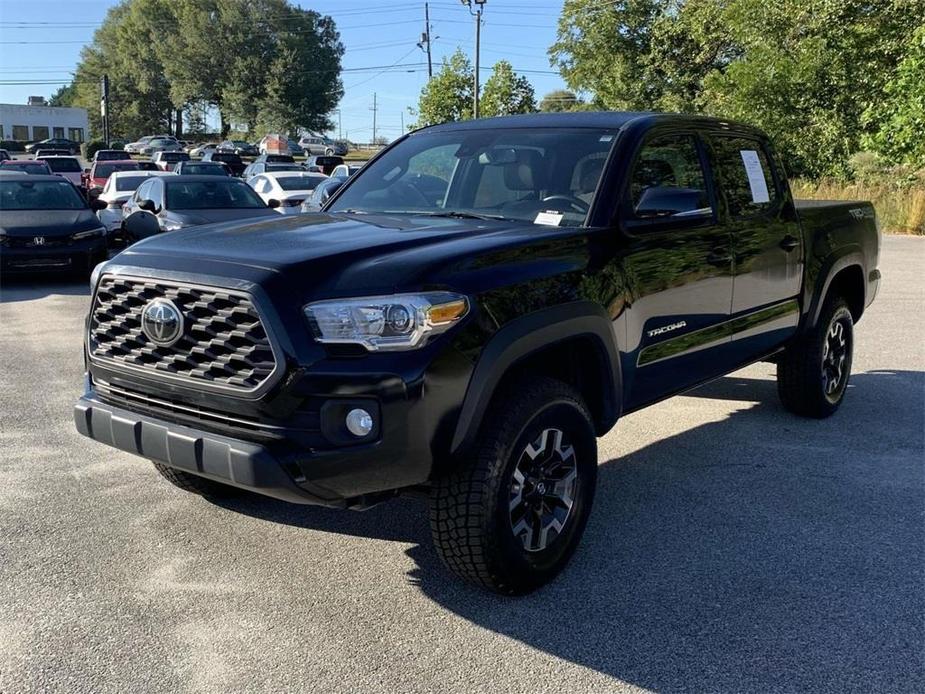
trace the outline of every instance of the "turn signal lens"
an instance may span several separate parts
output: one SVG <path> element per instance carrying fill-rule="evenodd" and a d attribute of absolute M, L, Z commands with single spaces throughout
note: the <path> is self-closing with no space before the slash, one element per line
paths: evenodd
<path fill-rule="evenodd" d="M 441 324 L 454 321 L 464 316 L 467 310 L 467 302 L 464 300 L 457 300 L 432 306 L 427 311 L 427 316 L 431 323 L 436 324 Z"/>

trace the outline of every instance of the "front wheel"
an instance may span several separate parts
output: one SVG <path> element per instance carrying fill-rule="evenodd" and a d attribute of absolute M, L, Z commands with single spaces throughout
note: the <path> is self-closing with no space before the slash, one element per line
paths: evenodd
<path fill-rule="evenodd" d="M 334 150 L 330 148 L 327 148 L 325 151 L 325 155 L 330 156 L 334 154 Z"/>
<path fill-rule="evenodd" d="M 834 297 L 826 301 L 817 324 L 806 336 L 786 350 L 778 361 L 777 371 L 778 393 L 785 408 L 801 416 L 816 418 L 825 418 L 835 413 L 844 399 L 850 375 L 853 353 L 853 319 L 845 301 L 839 297 Z"/>
<path fill-rule="evenodd" d="M 431 530 L 436 549 L 447 567 L 462 578 L 498 593 L 513 595 L 530 592 L 552 580 L 565 566 L 578 545 L 591 510 L 596 484 L 597 463 L 596 440 L 589 413 L 579 394 L 568 385 L 551 379 L 540 379 L 534 382 L 521 382 L 493 402 L 478 443 L 457 469 L 434 483 L 431 500 Z"/>

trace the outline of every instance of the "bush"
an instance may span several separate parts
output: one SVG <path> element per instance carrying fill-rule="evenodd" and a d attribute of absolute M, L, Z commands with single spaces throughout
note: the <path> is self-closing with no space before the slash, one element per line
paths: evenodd
<path fill-rule="evenodd" d="M 124 150 L 125 142 L 119 141 L 112 141 L 108 149 L 115 150 Z"/>
<path fill-rule="evenodd" d="M 96 140 L 81 144 L 81 155 L 85 160 L 89 161 L 93 159 L 95 154 L 98 150 L 107 149 L 107 146 L 105 142 L 100 140 Z"/>
<path fill-rule="evenodd" d="M 12 140 L 0 140 L 0 149 L 5 149 L 10 152 L 20 152 L 20 153 L 25 151 L 24 147 L 26 143 L 24 142 Z"/>

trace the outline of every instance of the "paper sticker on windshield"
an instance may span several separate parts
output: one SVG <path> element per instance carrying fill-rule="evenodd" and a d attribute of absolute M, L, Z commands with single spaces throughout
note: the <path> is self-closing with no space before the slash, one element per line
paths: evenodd
<path fill-rule="evenodd" d="M 538 213 L 534 221 L 535 224 L 558 226 L 563 218 L 563 214 L 555 211 L 546 211 Z"/>
<path fill-rule="evenodd" d="M 757 152 L 753 150 L 741 150 L 740 152 L 746 172 L 751 190 L 752 200 L 755 203 L 766 203 L 770 201 L 769 193 L 767 184 L 763 169 Z"/>

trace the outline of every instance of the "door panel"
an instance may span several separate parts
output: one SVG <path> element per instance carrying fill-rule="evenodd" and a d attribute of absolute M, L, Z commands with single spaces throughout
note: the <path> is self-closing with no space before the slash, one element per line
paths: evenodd
<path fill-rule="evenodd" d="M 626 317 L 625 409 L 635 409 L 723 372 L 724 366 L 716 360 L 717 350 L 730 341 L 724 326 L 729 319 L 732 296 L 732 261 L 730 232 L 716 221 L 715 201 L 697 138 L 690 134 L 658 135 L 644 144 L 634 162 L 629 189 L 630 204 L 624 224 L 632 236 L 623 254 L 622 269 L 630 291 Z"/>
<path fill-rule="evenodd" d="M 734 269 L 732 317 L 749 317 L 735 325 L 731 335 L 743 362 L 759 357 L 785 340 L 797 329 L 800 308 L 792 302 L 800 293 L 803 271 L 802 233 L 792 203 L 783 191 L 782 178 L 763 144 L 756 140 L 739 136 L 713 135 L 710 139 L 711 154 L 724 201 L 724 215 L 733 238 Z"/>

